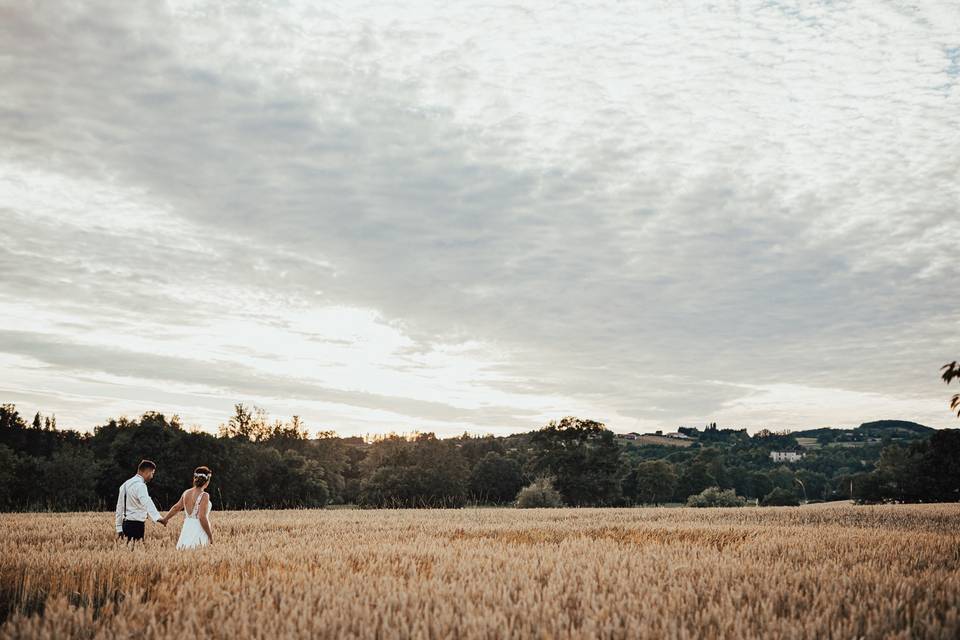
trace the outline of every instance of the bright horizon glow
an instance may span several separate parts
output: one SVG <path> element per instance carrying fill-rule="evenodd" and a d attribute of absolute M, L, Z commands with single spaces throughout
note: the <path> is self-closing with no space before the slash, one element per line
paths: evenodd
<path fill-rule="evenodd" d="M 950 288 L 960 277 L 954 249 L 960 230 L 960 14 L 945 5 L 819 5 L 798 9 L 773 2 L 725 8 L 643 7 L 615 2 L 507 6 L 433 1 L 391 6 L 365 1 L 325 11 L 312 3 L 92 2 L 60 6 L 7 4 L 0 12 L 0 224 L 0 401 L 15 403 L 24 415 L 56 413 L 60 427 L 87 430 L 112 418 L 155 410 L 213 432 L 239 401 L 343 435 L 432 431 L 440 435 L 523 432 L 569 414 L 594 419 L 621 433 L 709 424 L 758 430 L 851 427 L 877 419 L 905 419 L 940 428 L 958 426 L 937 369 L 960 355 L 960 315 Z"/>

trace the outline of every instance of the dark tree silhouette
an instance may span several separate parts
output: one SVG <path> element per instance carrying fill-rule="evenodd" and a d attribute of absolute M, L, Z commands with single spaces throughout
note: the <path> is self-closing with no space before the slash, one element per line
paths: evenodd
<path fill-rule="evenodd" d="M 950 384 L 953 379 L 960 379 L 960 364 L 956 361 L 954 361 L 945 365 L 941 368 L 942 374 L 942 378 L 946 384 Z M 960 417 L 960 393 L 956 393 L 951 399 L 950 406 L 952 410 L 957 412 L 958 417 Z"/>

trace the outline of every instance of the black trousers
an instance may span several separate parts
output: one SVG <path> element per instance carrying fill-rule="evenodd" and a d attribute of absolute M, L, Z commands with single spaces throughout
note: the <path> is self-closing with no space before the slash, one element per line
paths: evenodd
<path fill-rule="evenodd" d="M 143 540 L 145 531 L 145 522 L 143 521 L 124 520 L 122 523 L 122 536 L 128 540 Z"/>

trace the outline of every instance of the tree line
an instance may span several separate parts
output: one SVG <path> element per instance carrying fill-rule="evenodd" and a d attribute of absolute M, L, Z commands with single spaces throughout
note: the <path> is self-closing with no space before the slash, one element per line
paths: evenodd
<path fill-rule="evenodd" d="M 808 501 L 854 498 L 861 501 L 957 501 L 960 497 L 960 431 L 942 430 L 912 442 L 885 441 L 853 447 L 823 445 L 791 465 L 771 461 L 770 451 L 799 448 L 795 436 L 765 430 L 752 436 L 739 429 L 688 429 L 689 447 L 643 446 L 622 440 L 597 421 L 568 417 L 529 432 L 503 437 L 467 435 L 441 439 L 430 433 L 389 435 L 366 441 L 323 431 L 311 437 L 301 419 L 271 421 L 265 411 L 240 404 L 216 435 L 184 427 L 179 418 L 151 411 L 135 419 L 118 418 L 95 427 L 89 434 L 57 428 L 56 421 L 37 414 L 28 421 L 10 404 L 0 406 L 0 510 L 93 510 L 113 508 L 120 483 L 131 475 L 142 457 L 155 461 L 159 468 L 150 490 L 160 509 L 171 505 L 189 483 L 193 468 L 203 463 L 214 470 L 211 494 L 218 509 L 305 508 L 351 503 L 364 507 L 461 507 L 469 504 L 502 505 L 515 503 L 522 489 L 527 488 L 525 504 L 535 506 L 543 501 L 571 506 L 622 506 L 689 501 L 703 505 L 718 497 L 734 503 L 791 504 Z"/>

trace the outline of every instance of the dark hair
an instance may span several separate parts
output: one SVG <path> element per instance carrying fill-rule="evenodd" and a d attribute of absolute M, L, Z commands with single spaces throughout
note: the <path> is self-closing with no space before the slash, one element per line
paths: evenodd
<path fill-rule="evenodd" d="M 212 471 L 206 466 L 199 466 L 194 470 L 193 483 L 194 486 L 199 488 L 208 482 L 212 475 Z"/>
<path fill-rule="evenodd" d="M 143 459 L 139 464 L 138 468 L 138 472 L 142 472 L 148 470 L 155 470 L 157 466 L 154 462 L 150 461 L 151 460 Z"/>

